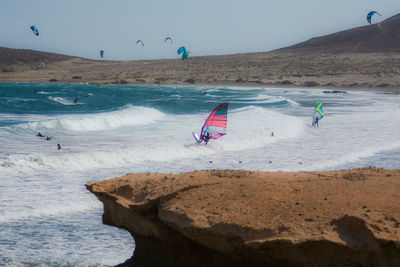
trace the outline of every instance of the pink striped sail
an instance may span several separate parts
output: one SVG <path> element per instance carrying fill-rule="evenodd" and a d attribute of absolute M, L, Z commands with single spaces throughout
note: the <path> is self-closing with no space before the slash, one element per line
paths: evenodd
<path fill-rule="evenodd" d="M 202 128 L 200 136 L 203 140 L 207 133 L 212 137 L 209 139 L 217 139 L 224 135 L 226 135 L 227 121 L 228 103 L 222 103 L 215 108 L 208 117 L 204 124 Z"/>

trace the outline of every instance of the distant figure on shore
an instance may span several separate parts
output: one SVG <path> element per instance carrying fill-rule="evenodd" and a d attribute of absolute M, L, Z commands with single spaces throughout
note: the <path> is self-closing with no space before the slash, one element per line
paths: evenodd
<path fill-rule="evenodd" d="M 45 140 L 51 140 L 52 138 L 48 136 L 47 136 Z"/>
<path fill-rule="evenodd" d="M 40 137 L 44 137 L 39 131 L 38 134 L 36 136 Z"/>
<path fill-rule="evenodd" d="M 74 101 L 75 105 L 77 103 L 79 99 L 76 97 Z"/>
<path fill-rule="evenodd" d="M 60 150 L 61 148 L 61 146 L 58 142 L 57 147 L 57 149 Z"/>

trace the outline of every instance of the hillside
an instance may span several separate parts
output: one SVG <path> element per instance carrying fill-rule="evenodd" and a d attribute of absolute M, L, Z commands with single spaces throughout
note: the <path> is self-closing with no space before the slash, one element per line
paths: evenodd
<path fill-rule="evenodd" d="M 15 70 L 15 68 L 20 68 L 27 69 L 32 68 L 34 69 L 42 66 L 42 62 L 49 64 L 66 60 L 74 58 L 74 57 L 58 54 L 38 51 L 23 49 L 15 49 L 0 47 L 0 70 L 6 72 Z"/>
<path fill-rule="evenodd" d="M 400 14 L 398 14 L 379 23 L 355 28 L 319 37 L 316 37 L 304 42 L 284 48 L 275 51 L 288 51 L 317 52 L 332 52 L 337 53 L 362 52 L 366 53 L 375 52 L 381 52 L 385 53 L 390 52 L 400 52 Z"/>
<path fill-rule="evenodd" d="M 160 60 L 144 60 L 124 61 L 92 60 L 29 50 L 24 50 L 0 48 L 0 82 L 49 82 L 72 83 L 97 83 L 108 84 L 112 83 L 137 84 L 184 84 L 270 86 L 335 88 L 368 89 L 381 89 L 387 91 L 400 92 L 400 13 L 380 23 L 351 29 L 336 33 L 311 39 L 305 42 L 270 52 L 250 53 L 215 56 L 204 56 L 198 57 L 191 55 L 184 63 L 180 58 Z M 45 69 L 41 66 L 45 62 Z"/>

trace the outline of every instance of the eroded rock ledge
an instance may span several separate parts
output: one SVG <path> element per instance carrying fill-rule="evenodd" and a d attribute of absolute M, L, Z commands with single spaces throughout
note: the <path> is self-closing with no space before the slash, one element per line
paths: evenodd
<path fill-rule="evenodd" d="M 400 266 L 400 170 L 366 169 L 326 172 L 270 173 L 223 170 L 213 170 L 176 174 L 132 174 L 105 181 L 85 184 L 87 188 L 104 204 L 103 223 L 129 230 L 136 242 L 135 255 L 124 264 L 135 266 Z"/>

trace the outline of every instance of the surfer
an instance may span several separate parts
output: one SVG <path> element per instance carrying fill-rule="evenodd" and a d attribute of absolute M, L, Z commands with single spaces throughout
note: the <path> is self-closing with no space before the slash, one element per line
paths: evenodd
<path fill-rule="evenodd" d="M 36 136 L 40 137 L 44 137 L 39 131 L 38 134 Z"/>
<path fill-rule="evenodd" d="M 74 101 L 75 105 L 77 103 L 79 99 L 76 97 Z"/>
<path fill-rule="evenodd" d="M 57 149 L 60 150 L 61 148 L 61 146 L 58 142 L 57 147 Z"/>
<path fill-rule="evenodd" d="M 47 136 L 45 140 L 51 140 L 52 138 L 48 136 Z"/>

